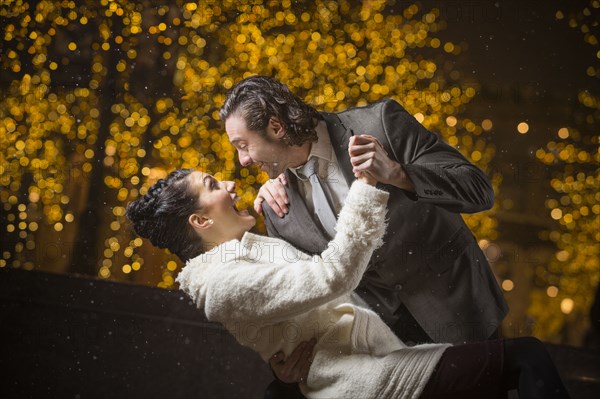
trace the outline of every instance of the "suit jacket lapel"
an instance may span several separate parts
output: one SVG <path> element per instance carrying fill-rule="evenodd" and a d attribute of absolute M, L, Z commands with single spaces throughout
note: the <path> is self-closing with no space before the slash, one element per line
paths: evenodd
<path fill-rule="evenodd" d="M 317 224 L 314 221 L 313 216 L 308 210 L 303 198 L 299 195 L 297 187 L 298 182 L 296 176 L 287 169 L 285 175 L 290 186 L 286 191 L 288 195 L 289 204 L 289 213 L 282 219 L 278 218 L 277 228 L 283 237 L 295 246 L 307 252 L 313 254 L 322 252 L 327 246 L 328 240 Z"/>
<path fill-rule="evenodd" d="M 290 186 L 286 190 L 290 204 L 288 214 L 283 218 L 279 218 L 270 208 L 266 206 L 269 219 L 277 230 L 279 235 L 298 248 L 312 254 L 320 253 L 326 248 L 329 241 L 314 220 L 313 215 L 309 212 L 303 199 L 298 193 L 296 176 L 287 169 L 285 175 Z M 352 130 L 346 128 L 338 116 L 333 113 L 321 113 L 326 123 L 332 146 L 335 152 L 339 166 L 349 187 L 355 179 L 347 150 L 350 138 L 353 134 Z"/>
<path fill-rule="evenodd" d="M 337 158 L 338 163 L 345 178 L 349 186 L 350 186 L 355 179 L 352 169 L 348 152 L 348 148 L 349 140 L 353 133 L 351 129 L 347 129 L 337 115 L 333 113 L 321 113 L 326 123 L 331 142 Z"/>

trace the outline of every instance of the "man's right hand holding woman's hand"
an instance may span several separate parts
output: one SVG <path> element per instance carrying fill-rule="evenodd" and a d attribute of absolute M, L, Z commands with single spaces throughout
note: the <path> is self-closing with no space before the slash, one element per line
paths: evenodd
<path fill-rule="evenodd" d="M 273 372 L 278 379 L 286 384 L 301 383 L 306 383 L 313 355 L 313 350 L 317 340 L 314 338 L 309 341 L 306 341 L 299 344 L 290 355 L 286 358 L 282 352 L 278 352 L 270 358 L 269 363 Z"/>

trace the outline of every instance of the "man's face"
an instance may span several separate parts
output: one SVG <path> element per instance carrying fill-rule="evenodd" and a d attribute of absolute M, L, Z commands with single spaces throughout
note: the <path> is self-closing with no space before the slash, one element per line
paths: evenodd
<path fill-rule="evenodd" d="M 247 129 L 246 123 L 242 117 L 234 115 L 228 118 L 225 122 L 225 128 L 230 141 L 238 151 L 239 161 L 242 166 L 247 166 L 253 164 L 257 164 L 261 170 L 267 172 L 270 178 L 275 178 L 289 166 L 291 148 L 280 139 L 286 134 L 283 128 L 278 122 L 271 119 L 264 133 Z"/>

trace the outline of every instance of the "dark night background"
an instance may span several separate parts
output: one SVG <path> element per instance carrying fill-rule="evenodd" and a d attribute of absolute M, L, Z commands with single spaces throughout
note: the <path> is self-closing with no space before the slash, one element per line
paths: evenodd
<path fill-rule="evenodd" d="M 319 51 L 325 53 L 332 29 L 352 21 L 363 39 L 344 41 L 355 44 L 362 66 L 378 66 L 368 58 L 371 32 L 389 29 L 375 22 L 377 16 L 403 15 L 409 33 L 427 32 L 420 45 L 407 45 L 406 60 L 415 65 L 424 60 L 437 66 L 435 76 L 400 78 L 388 92 L 433 131 L 460 144 L 456 146 L 495 179 L 496 208 L 471 220 L 474 229 L 512 308 L 501 329 L 505 336 L 535 335 L 546 342 L 574 398 L 595 398 L 599 383 L 600 320 L 597 288 L 600 277 L 600 181 L 598 144 L 600 113 L 600 0 L 514 0 L 382 1 L 256 1 L 220 2 L 83 0 L 79 1 L 3 1 L 0 8 L 0 197 L 2 204 L 0 223 L 0 369 L 9 370 L 0 389 L 8 397 L 260 397 L 271 377 L 268 368 L 250 351 L 237 347 L 221 327 L 211 323 L 175 289 L 173 279 L 181 265 L 174 257 L 137 240 L 124 220 L 123 206 L 172 168 L 208 166 L 221 177 L 236 180 L 243 201 L 248 207 L 265 176 L 253 169 L 239 168 L 215 113 L 227 88 L 248 73 L 273 74 L 322 110 L 337 110 L 378 99 L 372 89 L 357 97 L 350 94 L 359 87 L 354 66 L 331 68 L 308 50 L 313 32 L 320 33 Z M 476 89 L 450 111 L 435 111 L 425 101 L 453 88 Z M 255 21 L 263 38 L 281 57 L 274 64 L 261 46 L 252 47 L 258 30 L 243 30 Z M 285 24 L 263 10 L 271 8 L 296 18 Z M 435 23 L 417 24 L 431 9 L 437 9 Z M 346 94 L 343 100 L 327 99 L 329 86 Z M 479 163 L 472 157 L 475 149 L 483 155 Z M 442 50 L 448 42 L 461 51 Z M 428 88 L 432 81 L 440 82 L 438 90 Z M 438 38 L 441 45 L 431 46 L 431 38 Z M 467 122 L 479 130 L 466 130 Z"/>

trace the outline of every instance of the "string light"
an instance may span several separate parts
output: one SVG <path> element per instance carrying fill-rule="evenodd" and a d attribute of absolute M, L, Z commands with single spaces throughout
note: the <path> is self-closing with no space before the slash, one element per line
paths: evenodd
<path fill-rule="evenodd" d="M 529 125 L 525 122 L 520 122 L 517 126 L 517 130 L 520 134 L 524 134 L 528 133 L 529 129 Z"/>
<path fill-rule="evenodd" d="M 218 115 L 227 91 L 239 80 L 251 74 L 273 75 L 320 110 L 333 112 L 393 97 L 430 130 L 437 132 L 485 171 L 496 151 L 483 135 L 486 124 L 460 117 L 461 112 L 477 93 L 478 86 L 460 82 L 460 71 L 443 68 L 421 54 L 424 47 L 448 58 L 463 52 L 463 46 L 436 38 L 443 26 L 438 9 L 424 10 L 415 3 L 402 8 L 393 2 L 273 1 L 228 0 L 210 4 L 187 2 L 144 9 L 134 1 L 87 1 L 77 2 L 40 0 L 34 8 L 25 0 L 0 9 L 5 25 L 0 63 L 13 83 L 0 104 L 0 146 L 2 165 L 0 198 L 8 218 L 1 229 L 16 246 L 2 255 L 0 267 L 32 265 L 35 245 L 16 251 L 17 243 L 53 241 L 74 242 L 90 196 L 100 196 L 107 205 L 98 227 L 97 276 L 126 281 L 147 267 L 161 269 L 152 283 L 165 288 L 173 287 L 174 277 L 180 265 L 170 253 L 157 253 L 128 229 L 123 208 L 173 168 L 200 168 L 237 184 L 242 207 L 250 207 L 260 185 L 269 177 L 256 169 L 239 167 Z M 480 239 L 497 239 L 497 223 L 492 213 L 465 215 L 466 222 Z M 91 176 L 101 173 L 101 187 L 89 187 Z M 62 87 L 65 76 L 72 76 L 75 67 L 77 79 Z M 499 175 L 492 176 L 496 192 L 500 183 Z"/>
<path fill-rule="evenodd" d="M 543 284 L 532 292 L 528 313 L 535 321 L 537 336 L 543 339 L 553 339 L 568 327 L 581 331 L 586 328 L 589 312 L 600 277 L 600 231 L 598 227 L 600 219 L 600 174 L 597 169 L 600 162 L 599 142 L 600 138 L 598 132 L 599 124 L 600 98 L 584 89 L 577 97 L 578 105 L 572 114 L 582 115 L 574 119 L 571 126 L 556 126 L 556 137 L 534 153 L 537 160 L 552 171 L 551 187 L 555 193 L 555 198 L 548 199 L 545 203 L 550 218 L 555 221 L 556 227 L 544 235 L 557 246 L 555 255 L 542 275 L 538 276 Z M 556 18 L 583 33 L 583 40 L 596 47 L 592 51 L 596 54 L 598 45 L 590 42 L 590 38 L 598 33 L 597 24 L 588 23 L 593 19 L 589 10 L 600 8 L 600 2 L 592 0 L 586 8 L 566 15 L 563 11 L 556 12 Z M 581 70 L 592 79 L 596 79 L 597 66 Z M 551 309 L 558 310 L 569 317 L 557 317 Z M 583 26 L 592 27 L 596 32 L 584 32 Z"/>
<path fill-rule="evenodd" d="M 507 279 L 502 282 L 502 286 L 503 290 L 509 292 L 513 290 L 514 286 L 514 284 L 512 280 Z"/>

